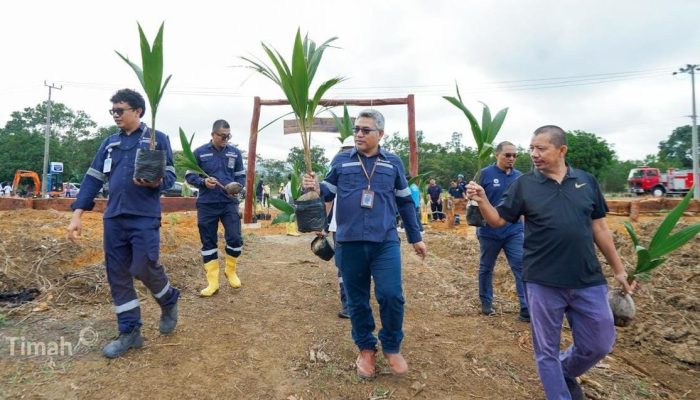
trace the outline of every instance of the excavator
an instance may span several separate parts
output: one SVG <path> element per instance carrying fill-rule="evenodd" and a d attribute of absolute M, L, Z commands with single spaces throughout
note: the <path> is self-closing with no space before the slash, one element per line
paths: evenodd
<path fill-rule="evenodd" d="M 25 196 L 28 197 L 39 197 L 41 193 L 41 181 L 37 173 L 33 171 L 25 170 L 17 170 L 14 177 L 12 185 L 13 191 L 13 195 L 18 195 L 19 185 L 23 178 L 25 179 L 29 179 L 32 181 L 28 187 Z M 49 194 L 50 197 L 58 197 L 62 195 L 62 191 L 59 191 L 52 187 L 51 186 Z"/>

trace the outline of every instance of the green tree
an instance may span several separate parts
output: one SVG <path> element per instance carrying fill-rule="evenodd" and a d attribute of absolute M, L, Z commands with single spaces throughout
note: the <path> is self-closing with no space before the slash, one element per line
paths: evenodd
<path fill-rule="evenodd" d="M 599 180 L 602 190 L 606 193 L 617 193 L 624 192 L 627 187 L 627 180 L 631 169 L 636 167 L 642 163 L 632 160 L 622 161 L 615 159 L 613 161 L 602 173 Z"/>
<path fill-rule="evenodd" d="M 83 111 L 74 111 L 63 104 L 54 102 L 52 108 L 51 137 L 49 143 L 49 153 L 50 161 L 60 161 L 64 163 L 64 181 L 80 181 L 87 170 L 102 140 L 111 133 L 117 130 L 116 126 L 98 128 L 95 122 Z M 21 111 L 12 112 L 9 120 L 4 127 L 0 129 L 0 181 L 12 179 L 17 169 L 33 170 L 41 175 L 43 166 L 46 108 L 49 102 L 43 102 L 34 107 L 28 107 Z"/>
<path fill-rule="evenodd" d="M 325 170 L 330 162 L 325 156 L 323 147 L 317 146 L 313 146 L 310 150 L 310 157 L 313 171 L 320 172 Z M 304 158 L 305 160 L 304 150 L 296 146 L 291 148 L 286 161 L 294 168 L 297 168 L 303 172 L 305 164 Z"/>
<path fill-rule="evenodd" d="M 517 152 L 518 156 L 513 167 L 523 173 L 529 172 L 533 166 L 531 158 L 528 149 L 522 147 L 518 145 L 517 148 Z"/>
<path fill-rule="evenodd" d="M 688 125 L 675 128 L 667 140 L 659 142 L 658 160 L 663 163 L 666 168 L 670 167 L 677 168 L 692 168 L 692 128 Z"/>
<path fill-rule="evenodd" d="M 615 153 L 606 141 L 592 133 L 576 130 L 567 132 L 568 150 L 566 157 L 571 166 L 584 170 L 592 174 L 600 180 L 601 175 L 606 168 L 611 165 L 615 157 Z"/>

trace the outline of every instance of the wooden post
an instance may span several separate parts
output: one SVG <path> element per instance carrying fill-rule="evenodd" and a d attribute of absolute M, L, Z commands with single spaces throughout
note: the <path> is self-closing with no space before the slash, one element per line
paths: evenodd
<path fill-rule="evenodd" d="M 415 108 L 414 95 L 410 94 L 407 98 L 408 120 L 409 153 L 409 174 L 414 177 L 418 175 L 418 157 L 415 122 Z"/>
<path fill-rule="evenodd" d="M 252 218 L 254 201 L 255 187 L 254 189 L 255 167 L 257 138 L 261 107 L 261 99 L 257 95 L 254 99 L 254 107 L 250 130 L 246 177 L 246 189 L 244 213 L 244 223 L 252 223 Z"/>

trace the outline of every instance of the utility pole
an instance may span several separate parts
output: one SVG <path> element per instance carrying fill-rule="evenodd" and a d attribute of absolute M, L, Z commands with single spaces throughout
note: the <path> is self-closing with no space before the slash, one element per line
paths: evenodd
<path fill-rule="evenodd" d="M 49 91 L 47 107 L 47 116 L 45 134 L 45 144 L 44 153 L 43 168 L 42 181 L 41 196 L 45 198 L 49 191 L 48 182 L 48 164 L 50 135 L 51 123 L 51 110 L 52 106 L 51 99 L 52 89 L 62 90 L 62 86 L 56 86 L 53 84 L 48 84 L 44 80 L 44 85 L 48 87 Z"/>
<path fill-rule="evenodd" d="M 694 80 L 695 71 L 700 71 L 697 64 L 688 64 L 672 74 L 675 75 L 678 73 L 689 73 L 691 77 L 692 97 L 692 112 L 691 116 L 692 124 L 691 139 L 692 137 L 692 169 L 694 188 L 694 199 L 700 199 L 700 187 L 698 159 L 698 142 L 697 119 L 696 109 L 695 90 L 695 78 Z"/>

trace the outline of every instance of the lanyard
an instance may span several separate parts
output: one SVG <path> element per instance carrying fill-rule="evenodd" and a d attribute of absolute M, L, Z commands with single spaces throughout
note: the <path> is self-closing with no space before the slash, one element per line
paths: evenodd
<path fill-rule="evenodd" d="M 368 180 L 368 184 L 367 188 L 368 192 L 370 190 L 371 180 L 376 170 L 377 164 L 379 160 L 378 156 L 376 161 L 375 159 L 375 161 L 371 174 L 368 174 L 363 162 L 360 157 L 359 152 L 358 154 L 358 161 L 359 161 L 364 174 Z"/>

